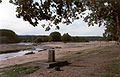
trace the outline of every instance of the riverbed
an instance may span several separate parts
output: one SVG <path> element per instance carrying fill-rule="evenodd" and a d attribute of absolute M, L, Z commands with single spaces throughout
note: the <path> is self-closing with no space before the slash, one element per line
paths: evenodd
<path fill-rule="evenodd" d="M 2 53 L 1 55 L 0 53 L 0 61 L 5 60 L 6 60 L 17 57 L 25 55 L 38 53 L 38 52 L 43 50 L 43 49 L 35 47 L 36 46 L 31 46 L 34 44 L 30 43 L 16 43 L 18 44 L 14 44 L 4 45 L 6 44 L 1 45 L 0 49 Z M 13 47 L 13 48 L 12 49 L 12 47 Z"/>

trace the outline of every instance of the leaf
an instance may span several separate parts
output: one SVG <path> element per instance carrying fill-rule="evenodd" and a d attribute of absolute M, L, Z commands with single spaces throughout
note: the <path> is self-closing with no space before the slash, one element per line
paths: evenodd
<path fill-rule="evenodd" d="M 3 0 L 0 0 L 0 4 L 2 1 Z"/>
<path fill-rule="evenodd" d="M 50 27 L 48 26 L 45 31 L 49 31 L 50 29 Z"/>
<path fill-rule="evenodd" d="M 35 2 L 35 5 L 39 6 L 39 3 L 37 2 Z"/>
<path fill-rule="evenodd" d="M 16 17 L 19 18 L 20 18 L 20 14 L 17 14 Z"/>
<path fill-rule="evenodd" d="M 40 25 L 44 28 L 45 26 L 45 24 Z"/>
<path fill-rule="evenodd" d="M 59 26 L 55 26 L 57 27 L 55 28 L 59 30 L 61 28 Z"/>
<path fill-rule="evenodd" d="M 9 3 L 13 3 L 13 0 L 9 0 Z"/>
<path fill-rule="evenodd" d="M 16 12 L 20 13 L 21 12 L 21 8 L 19 7 L 17 7 Z"/>

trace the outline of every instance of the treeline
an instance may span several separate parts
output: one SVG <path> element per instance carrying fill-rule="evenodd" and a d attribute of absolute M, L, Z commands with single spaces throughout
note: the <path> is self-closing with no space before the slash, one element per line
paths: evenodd
<path fill-rule="evenodd" d="M 8 43 L 12 43 L 25 42 L 42 43 L 40 42 L 66 42 L 64 43 L 69 42 L 84 42 L 95 41 L 99 41 L 106 40 L 108 39 L 98 36 L 82 36 L 84 37 L 80 36 L 72 36 L 67 33 L 66 33 L 62 35 L 58 32 L 54 32 L 50 33 L 51 34 L 47 36 L 43 35 L 44 36 L 39 35 L 35 36 L 36 35 L 18 35 L 13 31 L 12 30 L 0 29 L 0 44 Z"/>
<path fill-rule="evenodd" d="M 84 37 L 78 36 L 72 36 L 67 33 L 66 33 L 62 35 L 58 32 L 52 32 L 49 36 L 45 36 L 37 35 L 38 36 L 32 35 L 19 35 L 18 37 L 20 38 L 21 42 L 31 42 L 35 43 L 48 42 L 66 42 L 64 43 L 69 42 L 83 42 L 96 41 L 104 40 L 103 37 L 95 36 L 91 37 L 93 36 L 88 36 L 86 37 L 82 36 Z"/>

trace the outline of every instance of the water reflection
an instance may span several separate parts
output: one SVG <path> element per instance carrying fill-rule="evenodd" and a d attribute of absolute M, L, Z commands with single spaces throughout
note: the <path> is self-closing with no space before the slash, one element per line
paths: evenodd
<path fill-rule="evenodd" d="M 32 52 L 36 53 L 43 50 L 44 49 L 36 48 L 35 49 L 27 50 L 22 50 L 18 52 L 10 53 L 0 54 L 0 61 L 10 59 L 15 57 L 22 56 L 28 53 Z"/>

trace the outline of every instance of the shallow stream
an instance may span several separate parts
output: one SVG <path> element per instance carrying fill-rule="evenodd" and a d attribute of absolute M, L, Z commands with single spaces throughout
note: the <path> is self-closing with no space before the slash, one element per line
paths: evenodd
<path fill-rule="evenodd" d="M 0 61 L 10 59 L 15 57 L 22 56 L 28 54 L 32 53 L 30 54 L 34 53 L 38 53 L 40 51 L 44 50 L 44 49 L 33 47 L 35 48 L 27 50 L 23 50 L 16 52 L 8 53 L 0 54 Z M 25 43 L 24 45 L 31 45 L 26 43 Z M 22 44 L 24 43 L 20 43 L 18 44 Z"/>

